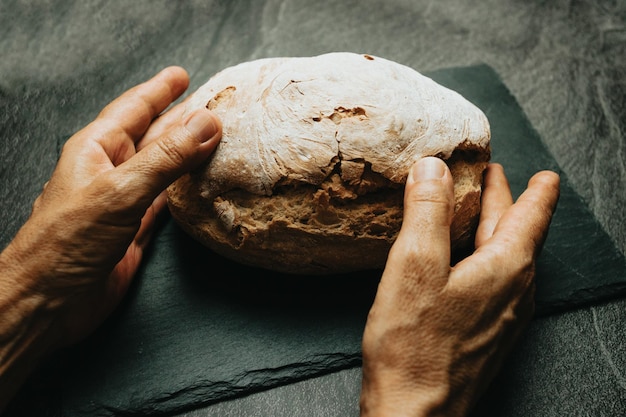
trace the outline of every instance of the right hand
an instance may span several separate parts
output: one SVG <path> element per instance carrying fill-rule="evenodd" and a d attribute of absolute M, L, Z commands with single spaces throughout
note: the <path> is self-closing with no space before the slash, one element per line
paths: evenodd
<path fill-rule="evenodd" d="M 406 185 L 404 218 L 401 231 L 390 252 L 374 303 L 368 317 L 363 338 L 363 378 L 361 400 L 361 416 L 464 416 L 497 373 L 502 361 L 533 315 L 535 261 L 542 247 L 559 196 L 559 176 L 547 171 L 536 174 L 530 181 L 527 189 L 514 204 L 506 177 L 501 165 L 491 164 L 486 171 L 481 212 L 474 253 L 454 266 L 450 266 L 450 226 L 454 204 L 453 181 L 449 170 L 443 161 L 429 157 L 418 161 L 412 168 Z"/>

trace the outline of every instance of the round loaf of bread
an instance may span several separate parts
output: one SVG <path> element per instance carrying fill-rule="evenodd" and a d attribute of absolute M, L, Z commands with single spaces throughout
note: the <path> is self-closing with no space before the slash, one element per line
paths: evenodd
<path fill-rule="evenodd" d="M 384 267 L 388 252 L 398 233 L 402 222 L 404 186 L 410 165 L 423 156 L 436 156 L 445 160 L 451 169 L 455 184 L 455 213 L 451 229 L 453 249 L 472 245 L 479 212 L 482 175 L 490 156 L 490 130 L 488 120 L 481 110 L 457 93 L 440 85 L 408 67 L 379 57 L 339 52 L 312 57 L 268 58 L 243 63 L 220 71 L 188 98 L 187 112 L 207 106 L 220 117 L 223 127 L 223 137 L 215 152 L 202 167 L 180 178 L 168 188 L 168 202 L 173 218 L 188 234 L 223 256 L 247 265 L 294 274 L 336 274 Z"/>

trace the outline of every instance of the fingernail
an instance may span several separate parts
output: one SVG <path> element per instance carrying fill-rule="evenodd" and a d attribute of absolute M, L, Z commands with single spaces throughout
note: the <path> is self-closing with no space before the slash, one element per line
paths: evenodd
<path fill-rule="evenodd" d="M 217 134 L 219 127 L 214 115 L 210 112 L 208 110 L 200 109 L 191 114 L 188 118 L 185 124 L 186 129 L 192 134 L 198 137 L 201 142 L 206 142 Z"/>
<path fill-rule="evenodd" d="M 443 177 L 445 173 L 446 167 L 445 163 L 441 159 L 434 157 L 426 157 L 419 160 L 412 168 L 411 174 L 413 179 L 417 181 L 433 179 L 439 179 Z"/>

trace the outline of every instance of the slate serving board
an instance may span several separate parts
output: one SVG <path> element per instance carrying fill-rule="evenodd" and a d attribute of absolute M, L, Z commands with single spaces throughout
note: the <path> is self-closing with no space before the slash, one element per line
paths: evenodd
<path fill-rule="evenodd" d="M 367 313 L 373 299 L 380 271 L 325 278 L 299 277 L 276 274 L 239 265 L 215 255 L 186 236 L 171 219 L 166 219 L 156 236 L 142 269 L 125 301 L 112 317 L 87 341 L 62 353 L 66 370 L 60 407 L 64 416 L 129 415 L 170 413 L 359 364 L 361 336 Z M 626 292 L 626 262 L 563 175 L 560 203 L 538 266 L 536 301 L 538 315 L 545 315 L 610 298 Z M 512 95 L 490 66 L 480 66 L 446 69 L 427 74 L 440 83 L 458 91 L 485 111 L 492 125 L 493 160 L 504 165 L 515 195 L 519 195 L 534 172 L 543 169 L 560 170 Z"/>

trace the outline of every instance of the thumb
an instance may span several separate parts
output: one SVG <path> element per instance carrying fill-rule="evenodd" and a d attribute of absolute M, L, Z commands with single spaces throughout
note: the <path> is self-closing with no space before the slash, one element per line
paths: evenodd
<path fill-rule="evenodd" d="M 434 157 L 425 157 L 416 162 L 410 169 L 405 188 L 403 223 L 397 240 L 394 246 L 402 245 L 409 248 L 418 262 L 430 259 L 448 269 L 450 261 L 450 227 L 454 206 L 454 193 L 452 176 L 447 166 L 441 159 Z"/>
<path fill-rule="evenodd" d="M 207 109 L 199 109 L 182 118 L 160 137 L 152 142 L 114 170 L 115 174 L 125 186 L 125 193 L 138 199 L 146 201 L 146 207 L 167 187 L 180 176 L 194 168 L 207 159 L 214 151 L 221 138 L 222 132 L 221 122 L 215 114 Z"/>

